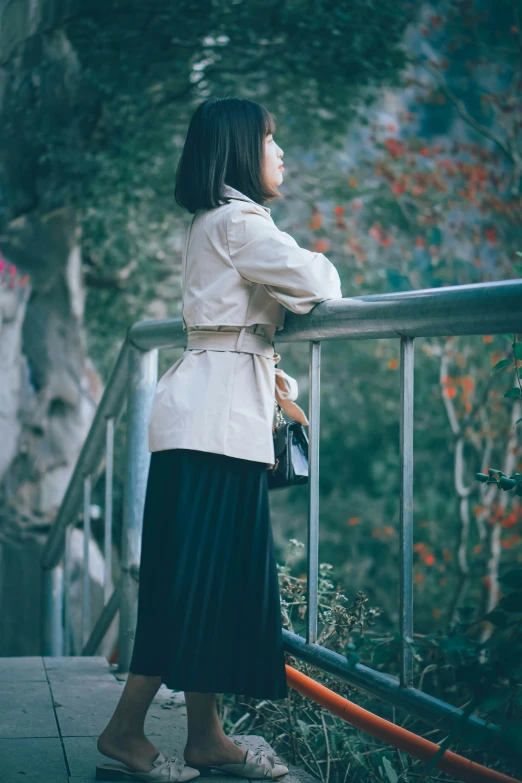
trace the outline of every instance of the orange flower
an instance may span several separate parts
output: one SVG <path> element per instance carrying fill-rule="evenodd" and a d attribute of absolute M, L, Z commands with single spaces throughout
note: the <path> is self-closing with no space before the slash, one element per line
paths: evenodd
<path fill-rule="evenodd" d="M 317 252 L 323 253 L 327 251 L 330 245 L 330 244 L 329 240 L 323 239 L 318 239 L 316 243 L 316 248 Z"/>
<path fill-rule="evenodd" d="M 387 138 L 385 141 L 385 145 L 390 155 L 394 158 L 400 157 L 406 153 L 406 146 L 395 138 Z"/>
<path fill-rule="evenodd" d="M 362 284 L 364 280 L 364 276 L 362 275 L 357 275 L 355 278 L 355 282 L 359 284 Z"/>
<path fill-rule="evenodd" d="M 397 369 L 399 365 L 399 361 L 397 359 L 393 359 L 388 362 L 388 367 L 391 369 Z"/>
<path fill-rule="evenodd" d="M 349 518 L 348 522 L 349 526 L 354 526 L 359 524 L 360 519 L 356 517 L 351 517 L 353 518 Z"/>
<path fill-rule="evenodd" d="M 422 573 L 418 572 L 419 573 L 415 573 L 414 577 L 414 581 L 419 583 L 424 581 L 424 576 Z"/>
<path fill-rule="evenodd" d="M 426 565 L 431 566 L 435 563 L 435 558 L 433 554 L 426 554 L 422 557 Z"/>
<path fill-rule="evenodd" d="M 517 520 L 517 515 L 515 511 L 512 511 L 501 523 L 503 528 L 509 528 L 517 524 L 518 518 Z"/>
<path fill-rule="evenodd" d="M 517 534 L 515 534 L 501 542 L 502 548 L 506 549 L 510 549 L 511 548 L 521 540 L 521 536 Z"/>
<path fill-rule="evenodd" d="M 457 392 L 456 388 L 452 386 L 447 386 L 443 391 L 444 396 L 448 398 L 452 399 L 456 396 Z"/>
<path fill-rule="evenodd" d="M 323 221 L 323 219 L 321 215 L 317 210 L 313 215 L 311 220 L 308 226 L 314 230 L 318 230 L 321 226 Z"/>
<path fill-rule="evenodd" d="M 336 206 L 334 209 L 334 214 L 339 216 L 344 214 L 344 207 L 342 206 Z"/>
<path fill-rule="evenodd" d="M 353 187 L 356 187 L 357 185 L 357 179 L 353 178 L 352 177 L 349 181 L 349 185 Z"/>
<path fill-rule="evenodd" d="M 475 554 L 479 554 L 482 550 L 482 545 L 480 544 L 478 544 L 473 547 L 473 553 Z"/>
<path fill-rule="evenodd" d="M 484 337 L 483 335 L 483 342 L 486 343 L 492 343 L 493 341 L 493 336 L 489 335 L 485 335 Z"/>
<path fill-rule="evenodd" d="M 395 531 L 393 527 L 389 525 L 384 527 L 384 531 L 387 535 L 391 535 L 390 536 L 395 534 Z"/>
<path fill-rule="evenodd" d="M 421 552 L 425 550 L 426 549 L 426 545 L 422 542 L 418 542 L 413 545 L 413 551 L 417 552 Z"/>
<path fill-rule="evenodd" d="M 441 612 L 440 609 L 436 608 L 435 607 L 432 611 L 432 613 L 433 617 L 437 619 L 441 616 Z"/>
<path fill-rule="evenodd" d="M 465 391 L 468 393 L 472 392 L 474 388 L 474 382 L 472 377 L 470 376 L 465 376 L 461 378 L 459 378 L 459 382 Z"/>

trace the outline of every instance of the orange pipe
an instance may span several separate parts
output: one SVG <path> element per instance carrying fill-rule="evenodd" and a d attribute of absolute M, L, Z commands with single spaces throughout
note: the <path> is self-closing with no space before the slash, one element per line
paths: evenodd
<path fill-rule="evenodd" d="M 314 701 L 349 723 L 390 745 L 426 762 L 439 750 L 439 746 L 362 708 L 285 663 L 288 684 L 295 690 Z M 522 783 L 520 781 L 471 761 L 450 751 L 446 750 L 436 766 L 443 771 L 466 783 L 488 783 L 492 781 L 499 783 Z"/>

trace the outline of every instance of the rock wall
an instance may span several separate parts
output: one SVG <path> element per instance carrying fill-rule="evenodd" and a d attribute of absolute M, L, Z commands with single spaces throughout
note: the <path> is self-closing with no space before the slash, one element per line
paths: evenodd
<path fill-rule="evenodd" d="M 2 617 L 0 656 L 41 654 L 40 617 L 41 607 L 39 555 L 59 506 L 103 390 L 102 383 L 87 356 L 83 324 L 84 300 L 77 206 L 75 202 L 74 160 L 81 160 L 84 143 L 90 129 L 84 117 L 94 116 L 92 92 L 83 84 L 79 62 L 60 24 L 75 12 L 76 3 L 67 1 L 13 0 L 0 4 L 0 290 L 0 562 L 0 613 Z M 93 613 L 97 616 L 103 605 L 102 591 L 97 589 L 97 557 L 93 557 Z M 82 577 L 77 563 L 72 566 L 75 580 Z M 110 653 L 108 641 L 101 654 Z M 78 617 L 73 618 L 73 626 L 79 629 Z M 72 647 L 79 649 L 79 638 Z"/>

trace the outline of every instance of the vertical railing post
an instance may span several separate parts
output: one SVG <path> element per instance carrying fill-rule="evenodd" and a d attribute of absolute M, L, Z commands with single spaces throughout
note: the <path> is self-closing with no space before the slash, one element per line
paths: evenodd
<path fill-rule="evenodd" d="M 82 627 L 80 647 L 81 649 L 90 635 L 91 619 L 90 580 L 90 550 L 91 524 L 91 498 L 92 480 L 90 476 L 86 476 L 84 480 L 83 528 L 83 578 L 82 601 Z"/>
<path fill-rule="evenodd" d="M 105 510 L 104 517 L 105 521 L 104 530 L 104 604 L 108 601 L 112 592 L 112 528 L 113 482 L 114 446 L 114 419 L 108 417 L 106 427 L 106 448 L 105 471 Z"/>
<path fill-rule="evenodd" d="M 308 644 L 315 643 L 317 639 L 318 613 L 318 556 L 319 534 L 319 452 L 320 430 L 320 381 L 321 343 L 317 341 L 310 341 L 309 346 L 309 474 L 308 486 L 309 492 L 308 521 L 307 564 L 307 623 L 306 640 Z"/>
<path fill-rule="evenodd" d="M 130 347 L 129 355 L 126 442 L 126 458 L 121 551 L 121 592 L 118 654 L 118 673 L 128 673 L 132 654 L 137 615 L 138 580 L 141 549 L 141 535 L 146 488 L 150 459 L 148 448 L 148 419 L 157 381 L 158 349 L 146 352 Z"/>
<path fill-rule="evenodd" d="M 63 573 L 63 561 L 54 568 L 42 570 L 42 597 L 43 605 L 41 633 L 42 645 L 42 656 L 63 656 L 63 600 L 64 596 Z"/>
<path fill-rule="evenodd" d="M 400 632 L 401 636 L 400 681 L 401 686 L 408 687 L 412 685 L 413 673 L 413 660 L 412 653 L 408 640 L 412 640 L 413 630 L 413 414 L 414 392 L 414 347 L 413 338 L 403 337 L 401 341 L 401 381 L 400 390 L 401 404 L 400 427 L 400 474 L 401 478 L 400 501 Z"/>
<path fill-rule="evenodd" d="M 65 545 L 63 562 L 64 564 L 64 632 L 63 655 L 68 657 L 71 653 L 71 641 L 73 634 L 72 626 L 71 575 L 72 564 L 71 560 L 72 540 L 74 533 L 75 526 L 71 524 L 65 528 Z"/>

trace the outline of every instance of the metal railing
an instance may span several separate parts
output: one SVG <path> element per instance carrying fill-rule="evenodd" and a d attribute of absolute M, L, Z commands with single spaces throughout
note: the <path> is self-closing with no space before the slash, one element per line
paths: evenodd
<path fill-rule="evenodd" d="M 309 503 L 307 557 L 307 618 L 306 639 L 283 628 L 284 648 L 289 653 L 431 723 L 443 721 L 446 726 L 462 717 L 463 711 L 412 687 L 413 578 L 413 401 L 414 338 L 418 336 L 476 335 L 522 332 L 522 279 L 331 300 L 318 304 L 307 316 L 286 312 L 284 329 L 275 335 L 279 343 L 309 341 Z M 401 474 L 400 511 L 400 634 L 402 638 L 399 680 L 360 664 L 351 667 L 342 655 L 316 644 L 318 613 L 319 468 L 321 341 L 326 340 L 400 338 L 401 374 L 400 465 Z M 186 337 L 181 318 L 135 323 L 128 331 L 43 552 L 44 601 L 43 648 L 45 655 L 67 655 L 70 619 L 68 552 L 68 534 L 82 509 L 85 536 L 82 623 L 84 638 L 83 655 L 94 655 L 118 609 L 120 613 L 118 652 L 118 672 L 128 672 L 137 617 L 137 601 L 142 519 L 150 455 L 148 451 L 147 422 L 156 385 L 158 348 L 186 346 Z M 89 575 L 90 493 L 104 465 L 106 478 L 105 539 L 105 606 L 94 627 L 90 629 Z M 112 481 L 115 428 L 127 403 L 126 460 L 121 551 L 121 578 L 109 597 L 112 514 Z M 480 742 L 498 740 L 498 728 L 473 716 L 468 720 Z"/>

